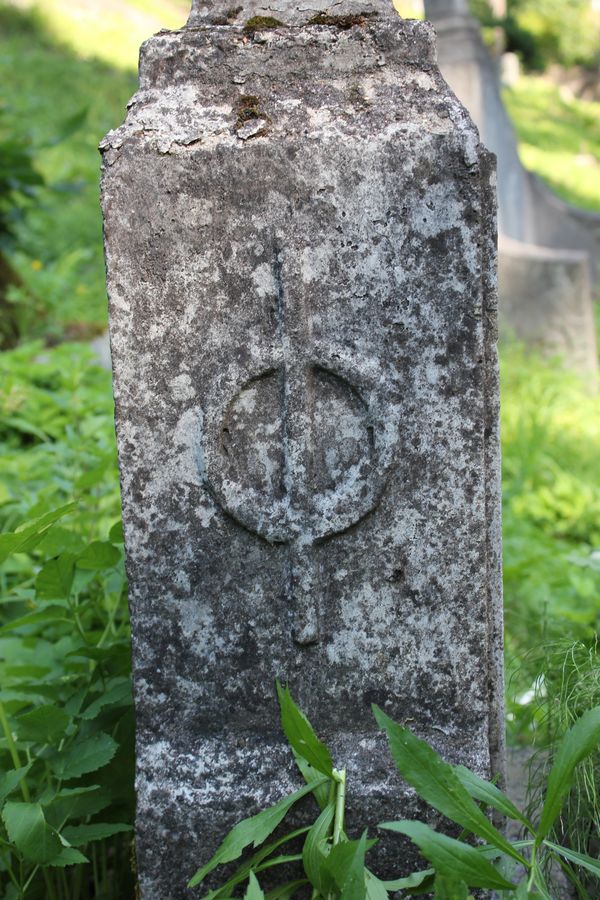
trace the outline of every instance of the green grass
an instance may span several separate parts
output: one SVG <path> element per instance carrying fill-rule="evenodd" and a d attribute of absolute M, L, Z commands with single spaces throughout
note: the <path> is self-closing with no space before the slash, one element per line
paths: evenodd
<path fill-rule="evenodd" d="M 576 205 L 591 210 L 600 211 L 600 103 L 581 100 L 571 97 L 540 76 L 527 75 L 521 77 L 517 85 L 504 91 L 504 99 L 517 132 L 521 157 L 526 167 L 539 174 L 559 196 Z"/>
<path fill-rule="evenodd" d="M 591 647 L 600 625 L 600 566 L 597 555 L 600 542 L 600 410 L 597 397 L 590 396 L 576 376 L 563 372 L 559 362 L 543 362 L 515 347 L 505 346 L 502 353 L 502 399 L 504 576 L 510 734 L 515 741 L 529 741 L 540 728 L 539 713 L 545 702 L 539 695 L 539 677 L 542 672 L 550 695 L 556 700 L 562 677 L 559 653 L 545 649 L 579 642 L 576 646 Z M 504 99 L 517 132 L 521 157 L 526 167 L 540 175 L 557 195 L 580 207 L 600 212 L 600 105 L 571 97 L 540 76 L 524 75 L 515 87 L 504 91 Z M 569 703 L 580 711 L 588 700 L 578 682 Z"/>
<path fill-rule="evenodd" d="M 600 624 L 600 567 L 594 554 L 600 546 L 600 409 L 597 397 L 591 396 L 576 376 L 565 372 L 557 361 L 540 361 L 517 347 L 505 346 L 502 353 L 502 421 L 505 613 L 508 670 L 512 677 L 508 696 L 518 698 L 510 704 L 514 738 L 528 740 L 533 698 L 531 694 L 540 671 L 539 649 L 548 642 L 593 639 Z"/>

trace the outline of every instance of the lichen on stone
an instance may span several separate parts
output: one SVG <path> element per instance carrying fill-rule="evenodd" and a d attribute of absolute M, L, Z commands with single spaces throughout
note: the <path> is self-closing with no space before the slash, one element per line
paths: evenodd
<path fill-rule="evenodd" d="M 351 84 L 348 89 L 348 96 L 350 101 L 355 108 L 360 109 L 368 108 L 369 102 L 362 88 L 357 84 Z"/>
<path fill-rule="evenodd" d="M 268 30 L 284 26 L 283 22 L 271 16 L 263 16 L 257 15 L 248 19 L 244 26 L 244 32 L 252 34 L 258 31 Z"/>
<path fill-rule="evenodd" d="M 237 107 L 237 126 L 241 126 L 248 121 L 254 119 L 265 118 L 264 114 L 260 109 L 260 99 L 254 95 L 241 95 L 238 100 Z"/>
<path fill-rule="evenodd" d="M 361 13 L 345 15 L 332 15 L 325 13 L 319 13 L 308 20 L 307 25 L 324 25 L 336 27 L 340 29 L 346 30 L 356 26 L 362 27 L 366 24 L 368 19 L 377 15 L 376 11 L 366 11 Z"/>
<path fill-rule="evenodd" d="M 235 127 L 238 136 L 245 137 L 254 137 L 264 135 L 271 120 L 267 114 L 260 107 L 260 98 L 254 95 L 242 95 L 238 98 L 237 105 L 237 115 Z M 255 123 L 260 126 L 253 129 L 248 127 L 249 123 Z"/>

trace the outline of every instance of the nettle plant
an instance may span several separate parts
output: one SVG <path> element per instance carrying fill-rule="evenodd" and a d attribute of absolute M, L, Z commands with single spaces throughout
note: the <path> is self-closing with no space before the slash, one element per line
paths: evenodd
<path fill-rule="evenodd" d="M 0 534 L 0 871 L 0 897 L 4 900 L 84 900 L 133 896 L 130 835 L 133 810 L 133 719 L 130 674 L 129 625 L 125 600 L 126 589 L 120 521 L 110 529 L 108 540 L 85 539 L 81 532 L 56 525 L 63 517 L 79 515 L 78 526 L 83 522 L 82 504 L 69 503 L 23 524 L 14 531 Z"/>
<path fill-rule="evenodd" d="M 377 827 L 411 838 L 429 864 L 427 868 L 393 881 L 379 879 L 366 865 L 365 856 L 378 840 L 369 838 L 366 828 L 358 839 L 350 839 L 343 828 L 347 770 L 334 768 L 330 750 L 319 740 L 307 718 L 294 702 L 288 690 L 277 684 L 282 726 L 306 786 L 237 825 L 228 834 L 210 860 L 192 878 L 188 887 L 198 886 L 217 866 L 238 860 L 249 847 L 255 850 L 219 888 L 209 891 L 204 900 L 228 900 L 240 885 L 246 885 L 245 900 L 289 900 L 295 895 L 311 891 L 311 900 L 387 900 L 389 893 L 403 891 L 405 895 L 433 894 L 439 900 L 468 900 L 470 889 L 485 889 L 502 898 L 555 900 L 545 876 L 551 863 L 558 864 L 578 888 L 581 868 L 600 879 L 600 862 L 557 844 L 549 839 L 577 767 L 600 743 L 600 706 L 585 713 L 564 736 L 548 778 L 544 801 L 536 824 L 518 810 L 498 787 L 464 767 L 447 764 L 432 747 L 373 705 L 374 718 L 387 735 L 390 751 L 400 773 L 422 799 L 462 829 L 458 839 L 437 832 L 422 821 L 383 822 Z M 268 841 L 294 805 L 308 794 L 312 794 L 320 811 L 314 821 Z M 521 824 L 525 838 L 510 842 L 485 815 L 487 808 Z M 297 876 L 264 892 L 259 884 L 262 872 L 284 865 L 287 878 L 293 865 L 298 867 Z M 297 853 L 293 842 L 304 842 Z"/>

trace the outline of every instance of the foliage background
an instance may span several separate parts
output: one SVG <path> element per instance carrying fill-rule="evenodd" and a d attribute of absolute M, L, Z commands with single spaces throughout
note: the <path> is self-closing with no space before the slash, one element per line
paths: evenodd
<path fill-rule="evenodd" d="M 130 836 L 122 829 L 131 823 L 133 741 L 129 687 L 128 628 L 110 378 L 97 364 L 87 341 L 107 327 L 98 199 L 98 139 L 122 121 L 126 102 L 135 90 L 135 62 L 139 43 L 157 27 L 183 25 L 188 4 L 174 0 L 115 0 L 107 7 L 91 1 L 47 0 L 41 11 L 26 0 L 17 5 L 0 1 L 0 137 L 21 142 L 45 182 L 33 199 L 12 198 L 22 214 L 14 221 L 15 240 L 0 251 L 16 275 L 0 294 L 0 313 L 15 323 L 15 346 L 0 353 L 0 694 L 6 727 L 0 728 L 0 802 L 36 806 L 35 835 L 44 837 L 49 849 L 43 860 L 9 817 L 0 828 L 0 897 L 13 900 L 29 878 L 27 897 L 73 898 L 130 896 Z M 596 637 L 600 610 L 600 416 L 598 400 L 556 360 L 543 360 L 507 344 L 501 351 L 506 623 L 510 740 L 515 743 L 540 743 L 569 724 L 569 711 L 600 702 Z M 563 197 L 600 212 L 600 105 L 571 98 L 540 77 L 527 76 L 505 95 L 526 159 Z M 575 59 L 557 22 L 559 3 L 514 3 L 509 10 L 543 48 L 544 59 Z M 58 833 L 69 836 L 71 846 L 90 861 L 78 866 L 51 865 L 66 849 L 56 844 Z M 91 742 L 97 749 L 86 771 L 66 777 L 69 761 Z M 565 695 L 564 653 L 575 641 L 576 647 Z M 75 504 L 55 524 L 43 523 L 50 512 L 71 502 Z M 65 791 L 81 791 L 82 800 L 65 811 Z M 10 780 L 16 754 L 25 774 L 21 784 Z M 549 37 L 540 43 L 536 37 L 542 13 Z M 589 63 L 592 58 L 583 39 L 577 45 Z M 568 2 L 568 15 L 579 7 Z"/>

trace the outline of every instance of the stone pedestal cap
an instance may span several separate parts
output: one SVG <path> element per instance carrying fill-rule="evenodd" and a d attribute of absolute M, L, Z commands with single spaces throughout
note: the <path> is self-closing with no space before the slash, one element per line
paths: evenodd
<path fill-rule="evenodd" d="M 333 24 L 346 18 L 375 16 L 395 19 L 397 15 L 390 0 L 193 0 L 192 8 L 187 26 L 192 27 L 213 25 L 242 24 L 255 17 L 275 20 L 283 25 L 302 25 L 311 22 L 315 24 Z"/>

